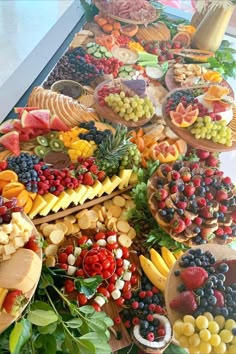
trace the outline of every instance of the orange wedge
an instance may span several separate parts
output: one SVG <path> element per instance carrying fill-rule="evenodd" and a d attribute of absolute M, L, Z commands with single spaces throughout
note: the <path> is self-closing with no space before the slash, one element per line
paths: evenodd
<path fill-rule="evenodd" d="M 20 187 L 17 187 L 9 189 L 4 192 L 4 190 L 3 188 L 2 196 L 7 199 L 10 199 L 14 197 L 18 197 L 18 195 L 25 189 L 23 189 Z"/>
<path fill-rule="evenodd" d="M 0 172 L 0 180 L 8 181 L 12 182 L 16 182 L 18 181 L 18 177 L 16 173 L 14 171 L 10 170 L 5 170 Z"/>
<path fill-rule="evenodd" d="M 4 193 L 14 188 L 21 188 L 21 190 L 25 189 L 25 187 L 22 183 L 18 182 L 7 182 L 7 183 L 4 188 L 3 191 Z"/>
<path fill-rule="evenodd" d="M 25 214 L 27 214 L 31 211 L 33 203 L 32 199 L 30 197 L 28 193 L 28 199 L 25 205 L 24 206 L 24 210 Z"/>
<path fill-rule="evenodd" d="M 36 198 L 37 194 L 38 193 L 28 192 L 30 198 L 33 200 Z"/>
<path fill-rule="evenodd" d="M 0 190 L 1 192 L 8 183 L 8 181 L 6 181 L 0 180 Z"/>
<path fill-rule="evenodd" d="M 24 207 L 27 202 L 29 198 L 28 191 L 26 190 L 22 190 L 24 191 L 21 191 L 17 197 L 18 201 L 17 206 L 22 206 Z"/>
<path fill-rule="evenodd" d="M 224 95 L 228 95 L 230 92 L 231 91 L 227 88 L 219 85 L 211 85 L 207 91 L 204 95 L 204 100 L 215 101 L 220 100 Z"/>

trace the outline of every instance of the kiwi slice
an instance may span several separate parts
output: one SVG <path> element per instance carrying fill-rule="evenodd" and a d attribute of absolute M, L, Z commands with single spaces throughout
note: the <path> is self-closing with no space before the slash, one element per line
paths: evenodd
<path fill-rule="evenodd" d="M 64 148 L 64 144 L 61 140 L 57 139 L 54 139 L 50 140 L 49 144 L 50 148 L 54 151 L 62 151 Z"/>
<path fill-rule="evenodd" d="M 37 139 L 36 139 L 39 144 L 43 146 L 48 146 L 48 140 L 43 136 L 38 136 Z"/>
<path fill-rule="evenodd" d="M 60 134 L 56 131 L 52 131 L 47 134 L 47 138 L 50 140 L 53 139 L 57 139 L 59 135 Z"/>
<path fill-rule="evenodd" d="M 50 151 L 50 148 L 49 147 L 38 145 L 40 146 L 35 147 L 34 152 L 38 157 L 43 158 L 48 151 Z"/>

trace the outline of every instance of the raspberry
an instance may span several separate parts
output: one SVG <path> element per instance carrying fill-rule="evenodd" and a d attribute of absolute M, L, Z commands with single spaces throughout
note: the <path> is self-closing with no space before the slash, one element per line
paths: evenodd
<path fill-rule="evenodd" d="M 208 192 L 207 194 L 206 192 L 206 199 L 208 200 L 212 200 L 214 198 L 212 194 L 213 193 Z"/>
<path fill-rule="evenodd" d="M 131 321 L 130 320 L 127 320 L 124 322 L 124 326 L 127 328 L 131 328 Z"/>
<path fill-rule="evenodd" d="M 139 297 L 142 299 L 146 297 L 146 292 L 145 291 L 141 291 L 140 293 L 139 291 Z"/>
<path fill-rule="evenodd" d="M 224 213 L 225 212 L 228 210 L 228 207 L 224 205 L 221 204 L 219 207 L 219 211 Z"/>
<path fill-rule="evenodd" d="M 159 337 L 164 337 L 166 333 L 164 328 L 158 328 L 157 333 Z"/>
<path fill-rule="evenodd" d="M 219 237 L 221 237 L 224 233 L 224 232 L 223 228 L 220 228 L 220 227 L 215 231 L 215 235 Z"/>
<path fill-rule="evenodd" d="M 147 290 L 149 291 L 146 291 L 146 296 L 148 297 L 152 297 L 153 296 L 153 292 L 151 290 Z"/>
<path fill-rule="evenodd" d="M 224 178 L 223 179 L 223 183 L 228 185 L 229 184 L 233 183 L 232 182 L 230 178 L 231 177 L 226 177 Z"/>
<path fill-rule="evenodd" d="M 138 309 L 139 305 L 138 301 L 134 301 L 131 306 L 133 309 Z"/>
<path fill-rule="evenodd" d="M 118 316 L 114 319 L 114 323 L 117 325 L 119 325 L 121 322 L 121 318 L 122 317 Z"/>
<path fill-rule="evenodd" d="M 153 285 L 152 289 L 151 289 L 154 294 L 155 294 L 159 293 L 159 289 L 154 286 Z"/>
<path fill-rule="evenodd" d="M 229 235 L 233 234 L 232 233 L 232 228 L 229 226 L 224 226 L 224 233 L 228 234 Z"/>
<path fill-rule="evenodd" d="M 202 218 L 198 217 L 197 216 L 194 220 L 194 223 L 199 226 L 202 224 Z"/>
<path fill-rule="evenodd" d="M 138 325 L 140 322 L 140 321 L 138 317 L 134 317 L 132 320 L 132 324 L 134 325 Z"/>
<path fill-rule="evenodd" d="M 163 309 L 160 305 L 156 305 L 155 310 L 155 312 L 160 314 L 163 313 Z"/>
<path fill-rule="evenodd" d="M 183 220 L 186 226 L 192 225 L 191 224 L 192 222 L 190 218 L 185 217 Z"/>
<path fill-rule="evenodd" d="M 149 304 L 148 308 L 150 312 L 151 311 L 155 311 L 156 305 L 154 304 Z"/>
<path fill-rule="evenodd" d="M 148 314 L 146 318 L 147 320 L 147 321 L 151 322 L 155 319 L 154 318 L 152 314 Z"/>
<path fill-rule="evenodd" d="M 153 332 L 149 332 L 146 337 L 148 341 L 152 341 L 150 342 L 154 341 L 155 337 L 154 338 L 154 333 Z"/>

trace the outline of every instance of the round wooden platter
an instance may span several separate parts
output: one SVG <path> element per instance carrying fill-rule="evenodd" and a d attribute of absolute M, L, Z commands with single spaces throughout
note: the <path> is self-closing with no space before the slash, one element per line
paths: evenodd
<path fill-rule="evenodd" d="M 24 305 L 20 311 L 16 317 L 15 315 L 15 317 L 3 312 L 0 313 L 0 334 L 3 332 L 20 317 L 23 312 L 28 305 L 32 298 L 34 294 L 38 284 L 40 277 L 36 277 L 38 278 L 35 278 L 35 284 L 33 288 L 25 294 L 26 298 L 28 299 L 26 304 Z M 23 214 L 24 218 L 30 223 L 33 225 L 33 231 L 32 235 L 36 235 L 38 232 L 36 228 L 32 222 L 27 215 Z M 42 260 L 43 256 L 42 254 L 42 250 L 38 251 L 40 252 L 37 252 L 38 257 Z M 41 264 L 41 268 L 42 268 L 42 262 Z M 40 275 L 41 273 L 41 269 L 40 270 Z M 1 268 L 1 264 L 0 262 L 0 266 Z"/>
<path fill-rule="evenodd" d="M 104 85 L 108 85 L 112 83 L 112 81 L 110 80 L 106 80 L 98 85 L 95 90 L 94 93 L 94 107 L 97 113 L 101 118 L 106 120 L 111 123 L 116 124 L 121 124 L 131 128 L 139 127 L 144 125 L 150 121 L 153 117 L 138 120 L 137 122 L 131 121 L 126 121 L 123 119 L 109 107 L 107 106 L 102 106 L 99 104 L 98 97 L 98 92 Z"/>
<path fill-rule="evenodd" d="M 162 114 L 167 124 L 174 133 L 180 138 L 184 140 L 188 144 L 193 147 L 206 150 L 210 152 L 221 152 L 232 151 L 236 149 L 236 142 L 234 139 L 231 146 L 227 146 L 219 143 L 216 143 L 210 140 L 204 139 L 196 139 L 192 133 L 186 128 L 182 128 L 175 126 L 172 122 L 170 117 L 166 115 L 165 108 L 168 99 L 174 92 L 182 90 L 189 90 L 193 89 L 206 87 L 206 85 L 199 85 L 197 86 L 185 87 L 177 88 L 169 92 L 170 93 L 166 96 L 162 106 Z M 236 124 L 236 115 L 234 115 L 232 120 L 230 123 L 234 125 L 235 122 Z"/>
<path fill-rule="evenodd" d="M 160 14 L 160 13 L 157 9 L 156 12 L 156 16 L 151 19 L 152 20 L 146 21 L 137 21 L 130 19 L 126 19 L 109 13 L 105 11 L 104 10 L 101 3 L 98 1 L 94 1 L 95 6 L 99 9 L 98 10 L 102 12 L 106 15 L 113 19 L 124 23 L 140 25 L 146 25 L 151 23 L 155 21 L 159 18 Z"/>
<path fill-rule="evenodd" d="M 189 87 L 187 86 L 185 86 L 181 87 L 181 84 L 175 81 L 174 78 L 174 70 L 173 66 L 169 68 L 165 76 L 165 85 L 169 92 L 175 89 L 181 88 L 184 89 Z M 222 86 L 228 87 L 226 88 L 230 89 L 230 95 L 233 99 L 234 97 L 234 92 L 232 88 L 229 83 L 225 80 L 224 81 L 224 78 L 220 84 Z M 202 64 L 197 64 L 200 65 Z M 193 87 L 192 85 L 191 87 Z"/>
<path fill-rule="evenodd" d="M 183 319 L 183 314 L 173 310 L 170 308 L 169 304 L 179 293 L 177 288 L 181 281 L 180 277 L 176 277 L 173 273 L 177 270 L 184 270 L 179 265 L 179 260 L 177 260 L 174 266 L 169 273 L 166 284 L 165 291 L 165 300 L 168 317 L 172 325 L 178 319 Z M 210 251 L 215 257 L 217 261 L 223 260 L 224 259 L 231 260 L 236 258 L 236 251 L 232 249 L 227 246 L 206 244 L 206 245 L 197 246 L 192 248 L 199 248 L 204 251 Z M 235 282 L 236 280 L 236 273 L 235 275 Z M 186 254 L 189 252 L 187 250 Z"/>

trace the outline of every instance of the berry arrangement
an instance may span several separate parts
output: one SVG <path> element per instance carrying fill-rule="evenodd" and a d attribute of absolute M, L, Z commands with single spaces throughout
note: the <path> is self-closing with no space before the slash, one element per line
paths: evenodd
<path fill-rule="evenodd" d="M 4 202 L 4 198 L 0 196 L 0 225 L 5 224 L 9 224 L 11 221 L 12 217 L 12 213 L 18 212 L 22 212 L 23 210 L 23 208 L 17 205 L 17 201 L 18 202 L 16 198 L 12 198 L 11 200 L 5 201 Z"/>
<path fill-rule="evenodd" d="M 172 60 L 174 59 L 174 55 L 168 50 L 173 49 L 179 49 L 183 48 L 183 45 L 179 42 L 166 41 L 158 42 L 160 41 L 145 42 L 144 40 L 143 45 L 146 52 L 153 54 L 158 55 L 158 61 L 161 62 L 168 60 Z"/>

